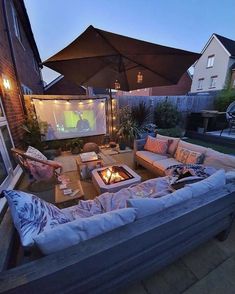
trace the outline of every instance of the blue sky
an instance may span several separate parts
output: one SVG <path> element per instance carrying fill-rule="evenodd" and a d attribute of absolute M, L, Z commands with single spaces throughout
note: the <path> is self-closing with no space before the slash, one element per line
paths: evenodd
<path fill-rule="evenodd" d="M 90 24 L 101 29 L 151 42 L 192 51 L 200 52 L 213 32 L 235 40 L 235 0 L 144 0 L 55 0 L 24 0 L 41 57 L 43 61 L 66 46 L 85 30 Z M 49 82 L 58 75 L 51 70 L 43 69 L 43 76 L 45 81 Z"/>

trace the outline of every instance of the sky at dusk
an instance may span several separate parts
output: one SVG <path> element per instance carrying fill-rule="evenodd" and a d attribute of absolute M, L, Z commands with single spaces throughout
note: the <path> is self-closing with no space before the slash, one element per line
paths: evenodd
<path fill-rule="evenodd" d="M 202 50 L 212 33 L 216 33 L 235 40 L 235 0 L 143 0 L 82 0 L 24 0 L 28 13 L 31 22 L 32 28 L 42 61 L 50 57 L 70 43 L 86 29 L 90 25 L 104 30 L 163 45 L 198 52 Z M 46 68 L 43 71 L 43 78 L 47 83 L 54 79 L 58 74 Z"/>

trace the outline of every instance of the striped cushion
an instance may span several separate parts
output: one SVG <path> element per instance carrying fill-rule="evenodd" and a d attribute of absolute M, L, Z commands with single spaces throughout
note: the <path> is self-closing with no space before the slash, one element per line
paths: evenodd
<path fill-rule="evenodd" d="M 168 149 L 168 140 L 161 140 L 154 138 L 148 135 L 147 140 L 144 146 L 144 148 L 145 150 L 160 154 L 166 154 Z"/>

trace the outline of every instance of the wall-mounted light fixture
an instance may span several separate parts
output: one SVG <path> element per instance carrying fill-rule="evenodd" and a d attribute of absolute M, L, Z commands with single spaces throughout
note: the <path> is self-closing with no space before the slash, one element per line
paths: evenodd
<path fill-rule="evenodd" d="M 119 90 L 121 86 L 118 80 L 116 80 L 114 84 L 115 89 L 118 90 Z"/>
<path fill-rule="evenodd" d="M 4 89 L 8 91 L 11 90 L 11 84 L 9 79 L 5 77 L 3 77 L 3 83 Z"/>

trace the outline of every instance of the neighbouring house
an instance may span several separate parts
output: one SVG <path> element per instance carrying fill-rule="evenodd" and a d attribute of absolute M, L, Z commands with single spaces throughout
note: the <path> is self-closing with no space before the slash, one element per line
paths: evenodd
<path fill-rule="evenodd" d="M 24 94 L 43 94 L 43 84 L 41 76 L 41 61 L 37 47 L 35 42 L 27 12 L 23 0 L 2 0 L 0 7 L 0 139 L 0 189 L 6 188 L 16 175 L 17 169 L 10 150 L 14 146 L 21 146 L 23 132 L 22 125 L 24 121 L 25 113 Z"/>
<path fill-rule="evenodd" d="M 67 80 L 62 74 L 55 79 L 47 85 L 44 88 L 44 94 L 47 95 L 86 95 L 90 96 L 99 95 L 108 95 L 109 93 L 108 89 L 95 88 L 91 87 L 86 87 L 79 85 L 74 82 L 70 80 Z"/>
<path fill-rule="evenodd" d="M 223 89 L 231 85 L 231 86 L 235 87 L 235 75 L 234 71 L 235 67 L 235 41 L 219 35 L 217 34 L 213 34 L 201 52 L 202 54 L 198 61 L 194 64 L 194 72 L 192 84 L 191 89 L 191 93 L 210 92 L 210 93 L 218 91 Z"/>
<path fill-rule="evenodd" d="M 167 96 L 186 95 L 190 90 L 192 82 L 192 78 L 189 72 L 187 71 L 188 72 L 184 73 L 177 84 L 169 86 L 161 86 L 148 88 L 135 90 L 127 92 L 121 91 L 117 91 L 117 96 Z"/>
<path fill-rule="evenodd" d="M 77 84 L 76 83 L 69 80 L 67 80 L 62 76 L 64 75 L 61 75 L 59 76 L 47 85 L 44 88 L 44 94 L 49 95 L 86 95 L 86 88 Z"/>

